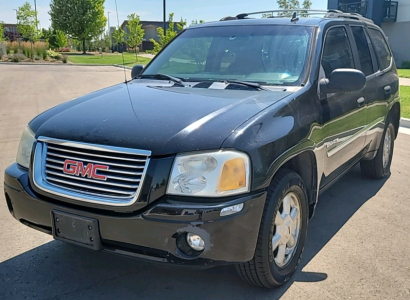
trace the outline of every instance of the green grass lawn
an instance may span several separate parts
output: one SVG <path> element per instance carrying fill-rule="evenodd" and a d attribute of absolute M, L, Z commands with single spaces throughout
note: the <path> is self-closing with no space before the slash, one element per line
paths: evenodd
<path fill-rule="evenodd" d="M 408 118 L 410 119 L 410 86 L 400 86 L 400 90 L 401 106 L 401 117 Z"/>
<path fill-rule="evenodd" d="M 398 69 L 398 71 L 399 77 L 406 78 L 410 78 L 410 69 Z"/>
<path fill-rule="evenodd" d="M 102 55 L 98 54 L 88 54 L 84 55 L 77 53 L 73 54 L 67 54 L 68 60 L 75 64 L 98 64 L 111 65 L 115 64 L 122 65 L 123 63 L 123 59 L 121 54 L 115 54 L 103 53 Z M 137 65 L 135 64 L 140 64 L 144 65 L 148 64 L 152 59 L 138 56 L 138 63 L 136 60 L 135 54 L 128 53 L 124 53 L 124 59 L 125 65 L 130 66 Z"/>

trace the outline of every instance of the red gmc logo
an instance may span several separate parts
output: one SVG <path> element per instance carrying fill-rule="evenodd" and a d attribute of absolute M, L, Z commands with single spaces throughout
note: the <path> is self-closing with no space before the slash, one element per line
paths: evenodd
<path fill-rule="evenodd" d="M 63 171 L 66 174 L 68 174 L 76 176 L 86 177 L 99 180 L 106 180 L 107 176 L 97 174 L 98 169 L 99 170 L 108 170 L 109 168 L 108 166 L 90 163 L 85 166 L 82 162 L 67 159 L 66 161 L 65 159 Z"/>

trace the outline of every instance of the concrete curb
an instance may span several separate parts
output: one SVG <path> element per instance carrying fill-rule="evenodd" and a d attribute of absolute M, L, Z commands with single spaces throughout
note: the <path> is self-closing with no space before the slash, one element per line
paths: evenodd
<path fill-rule="evenodd" d="M 38 65 L 45 66 L 84 66 L 88 67 L 103 66 L 111 66 L 120 68 L 124 68 L 130 70 L 132 70 L 132 67 L 125 66 L 116 64 L 82 64 L 66 63 L 68 64 L 60 63 L 29 63 L 21 62 L 17 63 L 11 62 L 0 62 L 0 66 L 1 64 L 10 65 L 27 65 L 34 66 Z"/>
<path fill-rule="evenodd" d="M 401 118 L 400 121 L 400 127 L 409 128 L 410 130 L 410 119 L 405 118 Z"/>
<path fill-rule="evenodd" d="M 98 64 L 82 64 L 64 63 L 30 63 L 20 62 L 16 63 L 12 62 L 0 62 L 0 66 L 1 64 L 10 65 L 26 65 L 35 66 L 39 65 L 44 66 L 91 66 L 89 67 L 96 66 L 112 66 L 114 65 Z"/>
<path fill-rule="evenodd" d="M 124 69 L 124 68 L 130 70 L 132 70 L 132 67 L 123 66 L 123 65 L 114 64 L 113 66 L 112 64 L 112 66 Z"/>

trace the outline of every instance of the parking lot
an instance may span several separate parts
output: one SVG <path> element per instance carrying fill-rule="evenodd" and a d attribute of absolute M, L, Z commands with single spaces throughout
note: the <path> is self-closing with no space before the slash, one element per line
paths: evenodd
<path fill-rule="evenodd" d="M 361 177 L 360 170 L 357 166 L 320 197 L 315 217 L 310 221 L 308 239 L 300 268 L 290 282 L 276 290 L 267 290 L 251 286 L 241 281 L 236 275 L 232 265 L 203 270 L 148 263 L 120 256 L 90 250 L 56 241 L 49 236 L 20 224 L 9 214 L 3 193 L 0 194 L 0 299 L 211 299 L 410 299 L 410 135 L 401 133 L 396 141 L 391 175 L 387 180 L 373 181 Z M 129 78 L 131 73 L 115 67 L 45 66 L 6 65 L 2 64 L 0 70 L 0 190 L 3 191 L 4 168 L 14 162 L 21 133 L 29 120 L 41 112 L 55 105 L 92 91 L 123 81 L 125 75 Z"/>

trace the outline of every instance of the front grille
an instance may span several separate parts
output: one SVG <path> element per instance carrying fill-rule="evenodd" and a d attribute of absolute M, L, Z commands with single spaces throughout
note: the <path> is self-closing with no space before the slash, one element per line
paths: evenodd
<path fill-rule="evenodd" d="M 115 205 L 129 205 L 136 201 L 143 182 L 150 155 L 149 151 L 98 145 L 94 145 L 46 138 L 40 137 L 35 150 L 33 174 L 34 183 L 40 188 L 48 192 L 80 200 Z"/>

